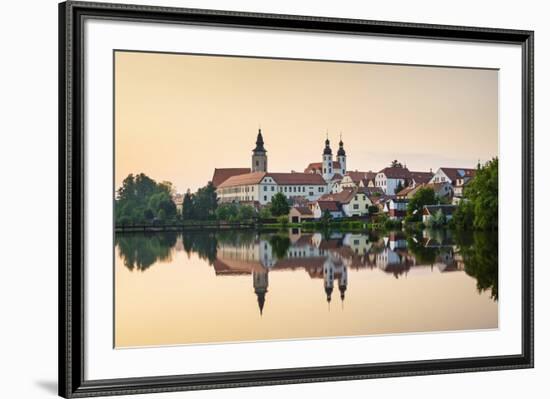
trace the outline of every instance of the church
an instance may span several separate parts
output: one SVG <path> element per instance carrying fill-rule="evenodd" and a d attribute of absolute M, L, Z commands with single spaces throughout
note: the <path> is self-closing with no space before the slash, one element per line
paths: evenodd
<path fill-rule="evenodd" d="M 346 154 L 342 140 L 340 138 L 337 160 L 334 160 L 328 137 L 325 141 L 325 145 L 322 154 L 322 162 L 310 163 L 305 169 L 303 173 L 297 172 L 276 173 L 268 171 L 268 163 L 267 154 L 261 129 L 258 130 L 256 145 L 252 152 L 250 168 L 215 168 L 212 181 L 217 193 L 220 203 L 235 202 L 243 202 L 256 203 L 263 205 L 270 203 L 273 196 L 277 193 L 283 193 L 292 203 L 301 199 L 308 201 L 314 201 L 323 195 L 331 192 L 333 185 L 341 180 L 346 171 Z"/>

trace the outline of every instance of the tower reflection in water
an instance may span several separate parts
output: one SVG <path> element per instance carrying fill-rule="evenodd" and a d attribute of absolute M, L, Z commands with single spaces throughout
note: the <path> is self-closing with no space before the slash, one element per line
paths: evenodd
<path fill-rule="evenodd" d="M 214 267 L 216 276 L 251 275 L 254 292 L 257 297 L 259 312 L 263 314 L 269 291 L 269 274 L 279 271 L 305 271 L 310 278 L 322 280 L 320 287 L 324 292 L 329 309 L 337 288 L 343 306 L 348 288 L 348 270 L 372 269 L 376 268 L 397 278 L 408 275 L 410 268 L 423 269 L 429 272 L 464 272 L 477 279 L 478 292 L 490 289 L 493 300 L 498 300 L 498 242 L 496 236 L 484 234 L 457 235 L 445 230 L 437 231 L 425 230 L 412 235 L 401 231 L 380 234 L 303 232 L 299 229 L 291 229 L 287 232 L 270 233 L 248 232 L 213 232 L 161 233 L 136 235 L 118 234 L 116 238 L 119 253 L 128 269 L 145 270 L 156 262 L 170 259 L 173 250 L 196 254 Z"/>

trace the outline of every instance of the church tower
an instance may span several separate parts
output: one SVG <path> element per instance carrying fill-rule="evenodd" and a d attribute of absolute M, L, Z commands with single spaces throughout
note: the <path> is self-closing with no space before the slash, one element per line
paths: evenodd
<path fill-rule="evenodd" d="M 340 136 L 339 148 L 337 154 L 337 158 L 340 165 L 341 174 L 344 176 L 347 170 L 346 163 L 346 153 L 343 146 L 344 144 L 342 140 L 342 137 Z"/>
<path fill-rule="evenodd" d="M 325 147 L 323 153 L 322 171 L 322 175 L 325 181 L 329 181 L 332 177 L 334 173 L 333 168 L 332 155 L 332 151 L 330 147 L 330 142 L 327 134 L 327 138 L 325 141 Z"/>
<path fill-rule="evenodd" d="M 253 284 L 255 292 L 257 296 L 258 304 L 260 312 L 260 315 L 262 315 L 265 302 L 265 296 L 268 290 L 268 270 L 263 270 L 261 271 L 253 271 Z"/>
<path fill-rule="evenodd" d="M 267 158 L 266 151 L 264 147 L 264 143 L 262 135 L 261 128 L 260 128 L 257 135 L 256 146 L 253 150 L 251 172 L 267 172 Z"/>

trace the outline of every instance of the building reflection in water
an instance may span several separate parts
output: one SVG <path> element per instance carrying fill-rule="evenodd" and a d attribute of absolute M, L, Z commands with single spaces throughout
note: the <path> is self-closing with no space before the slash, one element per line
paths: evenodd
<path fill-rule="evenodd" d="M 313 279 L 322 280 L 326 298 L 328 305 L 333 299 L 335 287 L 337 287 L 342 305 L 348 288 L 348 269 L 377 268 L 396 277 L 406 276 L 409 270 L 414 267 L 425 267 L 429 265 L 417 261 L 415 254 L 408 250 L 408 238 L 402 232 L 393 232 L 381 237 L 349 233 L 333 233 L 327 236 L 320 233 L 303 233 L 298 229 L 291 229 L 288 235 L 275 234 L 270 236 L 256 235 L 253 240 L 237 243 L 218 240 L 216 259 L 213 264 L 217 276 L 252 274 L 253 285 L 261 315 L 264 309 L 269 286 L 269 273 L 285 270 L 303 270 Z M 457 251 L 456 246 L 425 233 L 420 239 L 415 238 L 417 245 L 422 248 L 431 269 L 435 267 L 442 272 L 464 270 L 464 265 Z"/>
<path fill-rule="evenodd" d="M 498 242 L 496 236 L 471 234 L 464 237 L 452 235 L 450 231 L 425 231 L 415 234 L 406 234 L 400 231 L 387 233 L 383 235 L 351 233 L 304 233 L 298 229 L 290 229 L 287 233 L 261 234 L 257 232 L 193 233 L 163 233 L 152 235 L 116 235 L 117 247 L 126 267 L 131 270 L 145 270 L 155 262 L 170 258 L 171 251 L 184 251 L 189 254 L 195 253 L 214 267 L 216 276 L 251 275 L 254 292 L 257 298 L 260 315 L 264 312 L 269 290 L 269 274 L 279 271 L 304 271 L 312 278 L 321 281 L 329 308 L 337 287 L 342 307 L 348 290 L 348 270 L 372 269 L 376 268 L 397 278 L 405 277 L 412 268 L 445 273 L 463 271 L 477 279 L 479 292 L 489 289 L 494 300 L 498 300 Z"/>

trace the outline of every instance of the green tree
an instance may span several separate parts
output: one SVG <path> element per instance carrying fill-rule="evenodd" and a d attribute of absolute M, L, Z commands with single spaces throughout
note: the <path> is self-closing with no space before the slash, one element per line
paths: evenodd
<path fill-rule="evenodd" d="M 425 205 L 432 205 L 437 204 L 437 199 L 434 190 L 431 188 L 420 188 L 413 196 L 409 202 L 407 208 L 407 214 L 406 221 L 420 221 L 422 216 L 422 210 Z"/>
<path fill-rule="evenodd" d="M 190 220 L 194 219 L 195 212 L 194 211 L 194 197 L 192 193 L 188 189 L 184 197 L 182 205 L 182 216 L 183 220 Z"/>
<path fill-rule="evenodd" d="M 215 212 L 216 216 L 218 220 L 228 221 L 236 219 L 239 212 L 237 205 L 233 203 L 226 203 L 218 206 Z"/>
<path fill-rule="evenodd" d="M 379 210 L 377 206 L 375 205 L 371 205 L 368 207 L 368 211 L 369 215 L 373 215 L 377 214 Z"/>
<path fill-rule="evenodd" d="M 330 224 L 330 223 L 333 218 L 329 210 L 327 208 L 323 213 L 321 218 L 321 222 L 323 225 L 327 225 Z"/>
<path fill-rule="evenodd" d="M 171 196 L 172 184 L 162 183 L 160 184 L 142 173 L 137 175 L 129 174 L 123 181 L 121 187 L 117 190 L 117 194 L 115 200 L 115 223 L 118 225 L 124 225 L 132 223 L 138 224 L 150 221 L 159 215 L 159 210 L 163 211 L 161 215 L 164 220 L 173 220 L 176 216 L 176 207 Z"/>
<path fill-rule="evenodd" d="M 198 189 L 194 196 L 194 217 L 199 220 L 204 220 L 213 218 L 215 215 L 215 211 L 217 207 L 217 193 L 211 181 L 207 185 Z"/>
<path fill-rule="evenodd" d="M 471 202 L 471 208 L 473 211 L 473 227 L 480 230 L 496 230 L 498 227 L 498 158 L 494 158 L 479 169 L 477 171 L 475 176 L 468 184 L 465 189 L 464 195 L 468 202 Z"/>
<path fill-rule="evenodd" d="M 269 219 L 273 217 L 270 206 L 265 206 L 261 208 L 259 214 L 260 219 Z"/>
<path fill-rule="evenodd" d="M 240 220 L 249 220 L 254 218 L 256 214 L 255 210 L 252 206 L 248 205 L 243 205 L 239 207 L 239 209 L 238 216 Z"/>
<path fill-rule="evenodd" d="M 290 207 L 287 199 L 283 194 L 279 192 L 273 196 L 271 203 L 271 212 L 273 216 L 277 216 L 286 215 L 289 213 Z"/>

